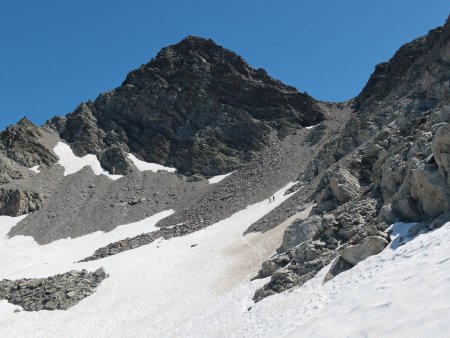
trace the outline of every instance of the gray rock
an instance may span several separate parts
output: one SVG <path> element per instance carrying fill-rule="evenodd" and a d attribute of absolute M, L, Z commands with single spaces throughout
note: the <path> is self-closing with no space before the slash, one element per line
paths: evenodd
<path fill-rule="evenodd" d="M 447 212 L 437 217 L 430 223 L 428 227 L 430 230 L 434 230 L 441 227 L 443 225 L 448 222 L 450 222 L 450 212 Z"/>
<path fill-rule="evenodd" d="M 432 217 L 436 217 L 442 213 L 450 210 L 450 189 L 445 180 L 435 165 L 431 164 L 425 164 L 414 170 L 412 174 L 412 179 L 410 192 L 413 199 L 415 199 L 423 210 L 425 214 Z"/>
<path fill-rule="evenodd" d="M 102 151 L 99 155 L 99 159 L 101 166 L 111 174 L 120 175 L 126 175 L 131 171 L 133 166 L 132 161 L 128 159 L 127 155 L 123 150 L 123 149 L 117 146 L 112 146 Z"/>
<path fill-rule="evenodd" d="M 40 194 L 35 192 L 19 189 L 14 189 L 0 188 L 0 215 L 14 216 L 18 216 L 26 214 L 40 209 L 42 202 L 42 198 Z"/>
<path fill-rule="evenodd" d="M 450 123 L 450 106 L 447 106 L 443 107 L 438 116 L 436 120 L 437 123 L 442 123 L 447 122 L 445 123 Z"/>
<path fill-rule="evenodd" d="M 439 168 L 441 174 L 447 182 L 450 187 L 449 171 L 450 173 L 450 123 L 445 123 L 437 129 L 434 136 L 433 141 L 431 145 L 434 157 L 435 160 Z"/>
<path fill-rule="evenodd" d="M 106 275 L 105 271 L 103 267 L 102 267 L 98 269 L 94 272 L 94 276 L 104 279 L 106 276 Z"/>
<path fill-rule="evenodd" d="M 305 220 L 296 220 L 287 227 L 284 233 L 283 237 L 283 241 L 279 249 L 277 249 L 277 252 L 283 252 L 307 240 L 313 239 L 317 238 L 323 228 L 323 219 L 319 216 L 312 216 Z"/>
<path fill-rule="evenodd" d="M 275 272 L 281 268 L 282 268 L 288 264 L 290 260 L 289 257 L 285 256 L 286 255 L 282 255 L 277 257 L 267 260 L 262 263 L 260 272 L 258 274 L 257 278 L 266 278 L 264 277 L 272 276 Z"/>
<path fill-rule="evenodd" d="M 330 186 L 332 193 L 333 197 L 341 204 L 346 202 L 357 196 L 361 188 L 358 179 L 354 176 L 348 171 L 344 169 L 339 169 L 330 179 Z"/>
<path fill-rule="evenodd" d="M 352 268 L 354 266 L 353 265 L 349 263 L 344 259 L 340 256 L 338 256 L 334 261 L 331 266 L 325 277 L 323 282 L 325 283 L 329 281 L 339 274 Z"/>
<path fill-rule="evenodd" d="M 355 265 L 360 262 L 364 260 L 368 257 L 379 253 L 386 247 L 389 242 L 385 238 L 378 236 L 370 236 L 365 238 L 359 243 L 354 245 L 350 245 L 340 250 L 340 254 L 345 261 L 351 265 Z"/>
<path fill-rule="evenodd" d="M 58 308 L 59 304 L 60 303 L 56 300 L 51 300 L 47 302 L 44 305 L 44 309 L 49 310 L 54 310 Z"/>
<path fill-rule="evenodd" d="M 85 270 L 79 271 L 72 271 L 46 278 L 34 279 L 22 279 L 13 281 L 5 280 L 0 280 L 0 300 L 5 299 L 12 304 L 21 306 L 25 311 L 58 310 L 65 310 L 75 305 L 81 300 L 89 296 L 95 292 L 96 288 L 107 276 L 102 268 L 93 273 Z"/>

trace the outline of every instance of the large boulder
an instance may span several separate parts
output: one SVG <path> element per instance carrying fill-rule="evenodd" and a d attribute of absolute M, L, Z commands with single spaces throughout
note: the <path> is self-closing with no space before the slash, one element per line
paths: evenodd
<path fill-rule="evenodd" d="M 333 196 L 338 202 L 340 204 L 347 202 L 358 195 L 361 189 L 358 179 L 347 170 L 340 168 L 330 179 L 329 185 Z"/>
<path fill-rule="evenodd" d="M 277 251 L 279 252 L 283 252 L 307 240 L 311 239 L 315 239 L 320 233 L 324 226 L 323 219 L 319 216 L 313 216 L 305 220 L 296 220 L 287 227 L 284 233 L 283 241 L 280 247 Z"/>
<path fill-rule="evenodd" d="M 101 152 L 99 156 L 100 165 L 111 174 L 116 175 L 126 175 L 133 169 L 133 165 L 130 159 L 128 159 L 126 152 L 121 148 L 117 146 L 112 146 Z"/>
<path fill-rule="evenodd" d="M 410 191 L 412 198 L 417 201 L 418 204 L 427 216 L 436 217 L 445 212 L 450 210 L 450 190 L 444 178 L 440 173 L 435 164 L 424 164 L 413 170 Z"/>
<path fill-rule="evenodd" d="M 449 173 L 450 169 L 450 123 L 445 123 L 437 128 L 432 142 L 432 149 L 435 160 L 439 168 L 441 174 L 446 180 L 450 187 Z"/>
<path fill-rule="evenodd" d="M 283 255 L 278 255 L 270 259 L 263 262 L 261 266 L 261 270 L 259 272 L 257 277 L 255 278 L 264 278 L 272 275 L 278 270 L 281 268 L 285 267 L 290 261 L 291 257 L 287 255 L 281 254 Z"/>
<path fill-rule="evenodd" d="M 364 238 L 361 242 L 354 245 L 350 245 L 340 250 L 340 254 L 343 259 L 348 263 L 354 266 L 358 263 L 364 260 L 368 257 L 379 253 L 386 247 L 389 242 L 386 238 L 379 236 L 369 236 Z"/>
<path fill-rule="evenodd" d="M 353 265 L 349 263 L 344 259 L 343 260 L 342 256 L 338 256 L 333 262 L 323 281 L 325 283 L 332 279 L 339 274 L 352 268 L 354 266 Z"/>

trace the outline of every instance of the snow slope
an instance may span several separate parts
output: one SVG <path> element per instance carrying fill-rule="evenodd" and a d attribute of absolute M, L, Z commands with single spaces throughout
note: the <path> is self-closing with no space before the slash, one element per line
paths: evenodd
<path fill-rule="evenodd" d="M 0 278 L 42 277 L 75 269 L 85 268 L 92 271 L 103 265 L 110 277 L 102 283 L 96 293 L 67 311 L 13 312 L 16 307 L 4 301 L 0 301 L 0 334 L 9 337 L 59 337 L 63 336 L 78 337 L 122 337 L 221 336 L 229 323 L 240 323 L 245 327 L 248 306 L 252 303 L 250 299 L 255 288 L 263 282 L 250 283 L 249 279 L 256 274 L 260 263 L 271 255 L 281 241 L 282 231 L 277 230 L 263 235 L 252 234 L 243 238 L 242 234 L 249 225 L 260 218 L 288 198 L 284 193 L 292 184 L 276 192 L 276 202 L 269 204 L 267 200 L 257 203 L 210 227 L 184 237 L 174 238 L 167 241 L 160 240 L 148 245 L 97 261 L 82 263 L 72 263 L 90 254 L 98 247 L 117 239 L 116 230 L 105 234 L 97 233 L 82 237 L 57 241 L 45 246 L 39 246 L 31 238 L 23 237 L 6 238 L 6 233 L 20 218 L 13 219 L 6 217 L 1 218 L 2 235 L 0 241 Z M 224 321 L 219 317 L 228 308 Z M 202 328 L 208 324 L 207 332 Z"/>
<path fill-rule="evenodd" d="M 219 175 L 209 178 L 208 181 L 209 184 L 214 184 L 218 183 L 227 177 L 236 172 L 234 171 L 223 175 Z"/>
<path fill-rule="evenodd" d="M 59 158 L 58 164 L 65 168 L 64 177 L 75 173 L 87 166 L 91 167 L 95 175 L 104 175 L 113 180 L 116 180 L 124 176 L 121 175 L 111 175 L 101 167 L 100 163 L 95 155 L 89 154 L 81 158 L 76 156 L 73 152 L 69 145 L 62 142 L 58 142 L 58 143 L 53 149 L 55 153 Z"/>
<path fill-rule="evenodd" d="M 281 226 L 263 234 L 241 235 L 247 227 L 290 196 L 283 196 L 285 188 L 276 193 L 275 202 L 269 204 L 267 200 L 257 203 L 210 227 L 184 237 L 156 241 L 149 245 L 97 261 L 77 264 L 73 263 L 107 242 L 129 235 L 125 225 L 107 234 L 97 233 L 74 239 L 61 240 L 41 247 L 27 237 L 6 238 L 6 232 L 21 218 L 0 217 L 0 278 L 39 277 L 69 270 L 86 268 L 92 271 L 102 265 L 111 276 L 100 285 L 96 293 L 67 311 L 12 312 L 17 307 L 0 300 L 0 336 L 11 337 L 257 337 L 446 337 L 450 329 L 450 222 L 434 232 L 421 235 L 399 247 L 396 242 L 377 256 L 371 257 L 322 286 L 325 269 L 301 288 L 267 298 L 256 304 L 250 301 L 254 291 L 268 280 L 248 281 L 256 272 L 260 262 L 270 256 L 281 241 L 283 230 Z M 147 229 L 152 228 L 157 219 L 168 215 L 169 211 L 145 221 Z M 145 230 L 135 225 L 133 233 Z"/>
<path fill-rule="evenodd" d="M 38 165 L 34 166 L 28 169 L 36 173 L 39 173 L 40 172 L 39 167 L 41 166 Z"/>
<path fill-rule="evenodd" d="M 151 171 L 156 172 L 160 170 L 162 170 L 170 172 L 175 172 L 176 170 L 175 168 L 167 167 L 154 163 L 149 163 L 139 159 L 134 155 L 130 153 L 126 155 L 129 158 L 139 171 Z"/>

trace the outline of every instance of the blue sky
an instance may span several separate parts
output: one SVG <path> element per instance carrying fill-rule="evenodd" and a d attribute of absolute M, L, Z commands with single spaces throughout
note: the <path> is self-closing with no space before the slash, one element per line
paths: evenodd
<path fill-rule="evenodd" d="M 254 67 L 263 67 L 274 77 L 322 100 L 341 101 L 355 96 L 363 87 L 376 64 L 386 60 L 404 43 L 444 23 L 450 12 L 450 2 L 446 0 L 327 0 L 231 0 L 225 1 L 173 0 L 169 1 L 109 0 L 1 0 L 0 5 L 0 130 L 24 116 L 39 124 L 55 115 L 64 115 L 71 112 L 80 102 L 95 98 L 99 93 L 118 87 L 129 71 L 147 62 L 163 47 L 177 42 L 187 35 L 197 35 L 209 38 L 241 55 Z"/>

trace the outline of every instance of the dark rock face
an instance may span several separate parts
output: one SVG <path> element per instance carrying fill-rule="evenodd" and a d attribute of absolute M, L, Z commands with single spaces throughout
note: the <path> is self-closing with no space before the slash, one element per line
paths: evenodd
<path fill-rule="evenodd" d="M 116 146 L 111 146 L 100 153 L 99 158 L 100 163 L 103 168 L 107 170 L 111 174 L 126 175 L 132 170 L 133 166 L 132 162 L 128 159 L 126 154 L 120 147 Z"/>
<path fill-rule="evenodd" d="M 311 97 L 268 76 L 264 70 L 251 68 L 241 57 L 217 45 L 213 41 L 195 37 L 188 37 L 177 44 L 163 49 L 149 63 L 130 73 L 119 88 L 99 96 L 95 101 L 83 104 L 65 118 L 51 120 L 55 128 L 61 131 L 61 137 L 70 142 L 77 156 L 89 153 L 98 154 L 105 148 L 115 144 L 142 157 L 144 160 L 178 168 L 180 173 L 190 175 L 197 173 L 207 176 L 212 176 L 232 171 L 248 159 L 252 152 L 260 150 L 267 144 L 271 133 L 276 132 L 281 138 L 291 129 L 317 124 L 325 118 L 317 104 Z"/>
<path fill-rule="evenodd" d="M 35 279 L 5 280 L 0 281 L 0 300 L 5 299 L 10 303 L 21 306 L 26 311 L 57 310 L 65 310 L 75 305 L 85 298 L 94 293 L 96 288 L 107 276 L 103 268 L 100 268 L 94 272 L 89 272 L 85 270 L 79 271 L 72 271 L 46 278 Z"/>
<path fill-rule="evenodd" d="M 57 162 L 57 158 L 50 149 L 49 149 L 40 141 L 42 134 L 40 130 L 27 119 L 24 118 L 15 125 L 8 127 L 5 131 L 0 134 L 0 149 L 5 152 L 6 156 L 23 166 L 28 167 L 32 167 L 36 165 L 44 165 L 49 166 Z"/>
<path fill-rule="evenodd" d="M 42 199 L 39 193 L 34 192 L 20 189 L 16 189 L 0 188 L 0 215 L 14 216 L 12 217 L 23 215 L 33 211 L 39 210 L 41 207 Z"/>

